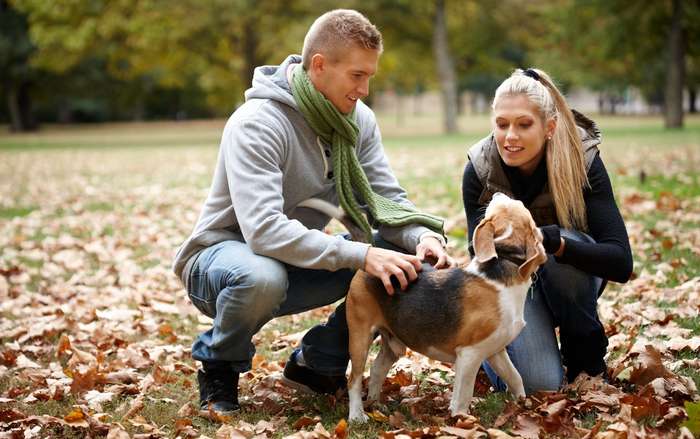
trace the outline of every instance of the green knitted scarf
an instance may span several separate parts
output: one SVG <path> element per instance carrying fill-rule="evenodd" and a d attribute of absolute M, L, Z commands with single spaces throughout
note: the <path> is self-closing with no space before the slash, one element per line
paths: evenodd
<path fill-rule="evenodd" d="M 295 101 L 305 119 L 324 143 L 331 145 L 331 156 L 337 191 L 341 207 L 362 230 L 368 242 L 373 242 L 371 226 L 362 211 L 353 191 L 356 191 L 367 206 L 370 214 L 378 223 L 390 226 L 401 226 L 414 223 L 423 225 L 443 236 L 443 219 L 435 216 L 423 213 L 386 198 L 372 191 L 371 186 L 359 162 L 354 149 L 359 133 L 359 128 L 354 119 L 355 111 L 345 116 L 314 87 L 306 71 L 299 64 L 293 71 L 292 90 Z"/>

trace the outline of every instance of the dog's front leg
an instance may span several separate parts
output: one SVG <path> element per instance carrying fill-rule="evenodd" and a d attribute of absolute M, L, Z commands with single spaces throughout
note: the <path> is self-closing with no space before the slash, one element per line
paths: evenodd
<path fill-rule="evenodd" d="M 505 349 L 502 350 L 488 358 L 488 362 L 500 378 L 501 377 L 508 387 L 508 389 L 515 397 L 524 397 L 525 393 L 523 383 L 521 376 L 514 366 Z"/>
<path fill-rule="evenodd" d="M 482 356 L 478 349 L 471 347 L 464 347 L 457 350 L 457 358 L 455 364 L 455 381 L 452 398 L 449 406 L 452 417 L 461 414 L 469 414 L 469 410 L 474 388 L 476 376 L 481 362 Z"/>

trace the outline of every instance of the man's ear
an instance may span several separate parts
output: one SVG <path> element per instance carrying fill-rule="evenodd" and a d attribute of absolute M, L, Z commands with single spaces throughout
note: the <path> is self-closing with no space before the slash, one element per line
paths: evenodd
<path fill-rule="evenodd" d="M 315 53 L 311 59 L 310 66 L 310 70 L 317 74 L 322 72 L 325 68 L 325 64 L 326 60 L 322 53 Z"/>
<path fill-rule="evenodd" d="M 494 236 L 495 230 L 492 222 L 484 219 L 478 225 L 474 232 L 474 250 L 478 262 L 483 263 L 487 262 L 497 257 L 494 241 Z"/>

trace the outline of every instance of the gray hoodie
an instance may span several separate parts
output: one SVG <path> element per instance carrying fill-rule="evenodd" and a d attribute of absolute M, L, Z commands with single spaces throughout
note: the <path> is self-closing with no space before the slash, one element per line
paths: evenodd
<path fill-rule="evenodd" d="M 267 256 L 297 267 L 335 271 L 344 268 L 361 269 L 369 245 L 330 235 L 322 231 L 329 221 L 328 217 L 314 210 L 295 207 L 302 201 L 312 197 L 320 198 L 338 205 L 330 157 L 330 145 L 324 145 L 297 109 L 286 74 L 289 64 L 302 62 L 299 56 L 291 55 L 279 66 L 263 66 L 255 69 L 252 86 L 245 94 L 246 102 L 234 112 L 225 126 L 211 188 L 191 236 L 178 249 L 173 265 L 174 272 L 183 279 L 187 277 L 193 256 L 204 248 L 225 240 L 245 241 L 256 254 Z M 390 168 L 384 153 L 379 130 L 372 110 L 358 100 L 355 113 L 360 130 L 355 152 L 375 192 L 402 204 L 412 206 Z M 380 226 L 378 231 L 384 239 L 409 251 L 414 251 L 421 235 L 430 231 L 423 226 L 409 225 L 399 228 Z"/>

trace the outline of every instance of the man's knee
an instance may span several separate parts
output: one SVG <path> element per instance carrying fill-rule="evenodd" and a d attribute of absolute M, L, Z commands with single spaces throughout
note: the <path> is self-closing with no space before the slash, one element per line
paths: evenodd
<path fill-rule="evenodd" d="M 218 302 L 231 301 L 246 307 L 246 310 L 256 314 L 261 313 L 271 313 L 285 300 L 288 287 L 288 280 L 286 268 L 282 263 L 271 259 L 267 259 L 255 266 L 238 267 L 234 270 L 224 267 L 213 267 L 209 269 L 210 274 L 220 279 L 223 291 L 219 296 Z"/>

